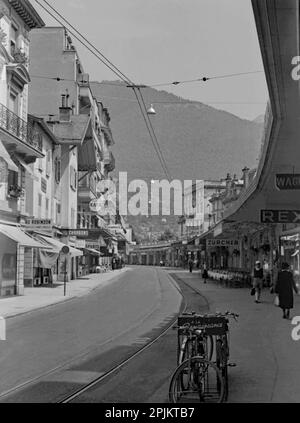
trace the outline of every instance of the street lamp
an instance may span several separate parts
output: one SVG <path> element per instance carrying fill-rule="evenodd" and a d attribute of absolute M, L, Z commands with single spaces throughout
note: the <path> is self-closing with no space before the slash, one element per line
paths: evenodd
<path fill-rule="evenodd" d="M 152 103 L 150 107 L 147 111 L 147 114 L 150 115 L 156 115 L 156 112 L 153 106 L 153 104 Z"/>

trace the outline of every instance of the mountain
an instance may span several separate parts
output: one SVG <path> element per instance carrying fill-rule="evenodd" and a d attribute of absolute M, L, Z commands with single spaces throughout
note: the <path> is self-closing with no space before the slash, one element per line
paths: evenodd
<path fill-rule="evenodd" d="M 220 179 L 226 177 L 226 173 L 241 175 L 242 168 L 246 166 L 251 168 L 256 166 L 261 144 L 262 124 L 240 118 L 227 112 L 213 108 L 202 103 L 183 99 L 165 91 L 161 91 L 151 88 L 142 89 L 147 109 L 152 103 L 156 111 L 150 118 L 172 179 L 184 180 L 189 179 Z M 103 83 L 92 82 L 91 86 L 94 96 L 107 107 L 111 118 L 110 123 L 115 142 L 113 152 L 116 158 L 116 172 L 127 171 L 129 181 L 133 179 L 142 179 L 148 182 L 152 179 L 162 179 L 166 178 L 153 146 L 137 103 L 133 90 L 122 83 L 117 81 L 103 81 Z M 151 231 L 151 223 L 145 222 L 143 218 L 143 232 Z M 159 230 L 170 229 L 167 224 L 160 219 L 161 226 Z"/>

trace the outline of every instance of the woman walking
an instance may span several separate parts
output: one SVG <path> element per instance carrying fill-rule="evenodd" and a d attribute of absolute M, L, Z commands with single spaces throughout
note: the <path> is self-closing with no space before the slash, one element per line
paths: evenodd
<path fill-rule="evenodd" d="M 275 293 L 278 294 L 279 300 L 279 306 L 283 311 L 283 319 L 290 319 L 290 311 L 293 307 L 293 289 L 298 294 L 298 289 L 295 283 L 292 272 L 289 271 L 289 263 L 282 263 L 282 270 L 278 274 L 278 278 L 275 287 Z"/>
<path fill-rule="evenodd" d="M 255 290 L 255 301 L 256 303 L 260 303 L 260 299 L 261 293 L 263 286 L 263 270 L 259 261 L 256 261 L 255 266 L 253 273 L 253 287 Z"/>

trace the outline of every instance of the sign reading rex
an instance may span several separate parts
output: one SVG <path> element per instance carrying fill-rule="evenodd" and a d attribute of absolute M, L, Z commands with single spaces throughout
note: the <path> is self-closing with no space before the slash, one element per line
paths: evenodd
<path fill-rule="evenodd" d="M 276 185 L 279 190 L 295 190 L 300 189 L 300 174 L 277 174 L 276 177 Z"/>
<path fill-rule="evenodd" d="M 261 222 L 264 223 L 300 223 L 300 210 L 261 210 Z"/>

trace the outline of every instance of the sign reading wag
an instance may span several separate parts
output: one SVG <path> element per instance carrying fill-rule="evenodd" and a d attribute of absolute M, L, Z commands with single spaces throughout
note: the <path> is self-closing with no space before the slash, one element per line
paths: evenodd
<path fill-rule="evenodd" d="M 276 177 L 276 185 L 279 190 L 293 190 L 300 189 L 300 174 L 277 174 Z"/>

